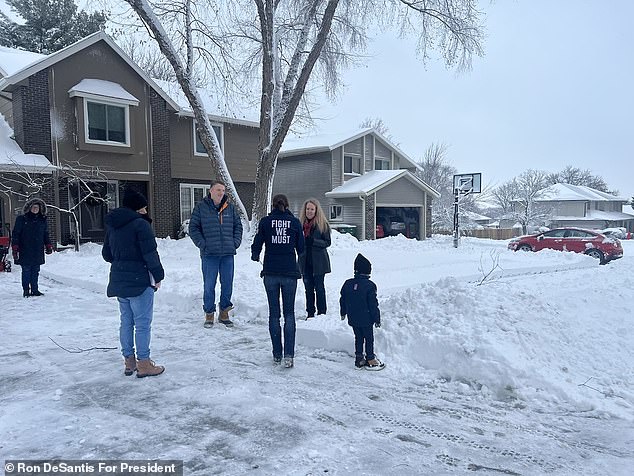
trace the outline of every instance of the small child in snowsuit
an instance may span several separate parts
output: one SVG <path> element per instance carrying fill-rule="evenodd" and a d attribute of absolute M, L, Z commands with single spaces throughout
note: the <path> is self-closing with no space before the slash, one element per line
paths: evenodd
<path fill-rule="evenodd" d="M 357 369 L 378 370 L 384 369 L 385 365 L 376 358 L 374 351 L 373 325 L 378 328 L 380 327 L 380 312 L 377 297 L 377 286 L 370 280 L 371 266 L 370 261 L 359 253 L 354 262 L 354 278 L 348 279 L 342 287 L 340 294 L 340 313 L 342 321 L 348 316 L 348 324 L 352 326 L 355 338 L 355 365 Z"/>

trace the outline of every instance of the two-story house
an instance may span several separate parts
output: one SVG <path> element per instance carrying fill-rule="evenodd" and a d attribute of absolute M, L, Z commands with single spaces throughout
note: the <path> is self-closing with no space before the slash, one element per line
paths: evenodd
<path fill-rule="evenodd" d="M 585 186 L 572 185 L 563 183 L 557 183 L 543 190 L 535 202 L 548 211 L 548 217 L 545 224 L 550 227 L 571 226 L 589 229 L 601 229 L 611 227 L 624 227 L 630 231 L 634 231 L 634 216 L 622 212 L 624 204 L 629 203 L 627 198 L 619 197 Z"/>
<path fill-rule="evenodd" d="M 287 194 L 292 211 L 297 214 L 305 200 L 312 197 L 320 201 L 333 228 L 352 229 L 358 239 L 369 239 L 401 233 L 412 238 L 423 239 L 431 234 L 431 201 L 440 194 L 413 174 L 418 167 L 405 153 L 374 129 L 368 128 L 351 133 L 312 136 L 302 140 L 292 139 L 285 141 L 279 156 L 272 192 Z"/>
<path fill-rule="evenodd" d="M 0 50 L 0 112 L 13 133 L 15 142 L 24 154 L 45 157 L 53 167 L 51 185 L 43 190 L 43 199 L 65 211 L 77 205 L 81 241 L 102 241 L 105 232 L 104 219 L 106 212 L 119 204 L 119 196 L 124 187 L 132 187 L 147 195 L 157 237 L 174 236 L 183 220 L 189 217 L 194 204 L 203 197 L 213 177 L 209 160 L 197 136 L 192 112 L 175 85 L 154 81 L 120 49 L 112 39 L 103 32 L 98 32 L 48 56 L 7 49 Z M 221 115 L 215 110 L 208 111 L 235 185 L 248 210 L 253 194 L 257 154 L 258 123 L 248 118 Z M 51 224 L 52 238 L 60 244 L 75 240 L 71 219 L 68 214 L 52 213 Z M 22 208 L 20 203 L 2 198 L 3 217 L 12 218 Z M 18 164 L 8 161 L 14 172 L 24 172 Z M 88 191 L 82 180 L 93 193 L 84 201 Z"/>

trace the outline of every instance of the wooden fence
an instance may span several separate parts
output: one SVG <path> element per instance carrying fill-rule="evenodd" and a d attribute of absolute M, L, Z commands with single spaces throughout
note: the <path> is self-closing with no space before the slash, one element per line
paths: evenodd
<path fill-rule="evenodd" d="M 489 239 L 502 240 L 510 239 L 522 235 L 522 229 L 518 228 L 502 229 L 493 228 L 475 229 L 464 229 L 460 228 L 460 235 L 464 236 Z M 440 230 L 433 233 L 452 235 L 454 233 L 449 230 Z"/>

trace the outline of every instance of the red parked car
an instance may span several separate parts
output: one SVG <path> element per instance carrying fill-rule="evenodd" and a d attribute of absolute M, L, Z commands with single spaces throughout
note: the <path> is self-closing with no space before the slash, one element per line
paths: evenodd
<path fill-rule="evenodd" d="M 603 264 L 623 256 L 623 249 L 619 240 L 596 232 L 577 228 L 567 228 L 552 229 L 546 232 L 523 236 L 512 239 L 509 243 L 508 248 L 515 251 L 539 251 L 543 249 L 550 249 L 583 253 L 598 259 Z"/>

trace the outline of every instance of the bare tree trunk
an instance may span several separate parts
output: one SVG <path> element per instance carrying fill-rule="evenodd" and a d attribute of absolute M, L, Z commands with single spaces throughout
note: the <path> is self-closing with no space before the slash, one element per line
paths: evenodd
<path fill-rule="evenodd" d="M 209 118 L 193 80 L 191 67 L 192 63 L 191 24 L 187 22 L 188 53 L 187 51 L 188 62 L 187 69 L 182 63 L 167 33 L 149 5 L 143 0 L 125 0 L 134 10 L 152 33 L 161 51 L 170 63 L 175 73 L 177 80 L 183 91 L 193 111 L 196 122 L 196 129 L 201 141 L 208 153 L 213 173 L 216 179 L 222 180 L 226 185 L 227 194 L 232 202 L 237 208 L 243 219 L 248 222 L 248 216 L 244 205 L 240 199 L 224 159 L 223 153 L 210 123 Z M 189 13 L 189 1 L 187 7 Z"/>

